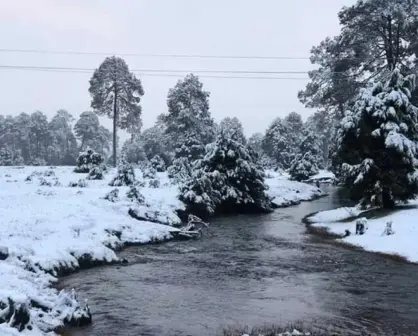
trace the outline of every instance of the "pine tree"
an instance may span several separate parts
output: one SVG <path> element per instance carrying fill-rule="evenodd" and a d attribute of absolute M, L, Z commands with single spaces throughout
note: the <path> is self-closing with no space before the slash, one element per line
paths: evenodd
<path fill-rule="evenodd" d="M 0 166 L 12 166 L 13 164 L 13 154 L 11 150 L 3 147 L 4 148 L 0 148 Z"/>
<path fill-rule="evenodd" d="M 417 128 L 418 116 L 418 109 L 410 103 L 411 92 L 415 87 L 415 77 L 411 75 L 404 78 L 397 68 L 392 74 L 386 85 L 379 83 L 372 89 L 363 89 L 357 99 L 352 111 L 347 111 L 346 115 L 341 124 L 339 132 L 338 152 L 343 168 L 345 185 L 349 188 L 352 198 L 356 200 L 362 200 L 363 205 L 373 204 L 382 206 L 386 208 L 392 207 L 396 201 L 405 201 L 416 196 L 418 192 L 418 175 L 416 171 L 416 163 L 418 132 Z"/>
<path fill-rule="evenodd" d="M 72 130 L 72 123 L 74 120 L 73 116 L 65 110 L 59 110 L 56 114 L 51 120 L 49 124 L 49 130 L 51 139 L 51 143 L 48 149 L 48 155 L 54 157 L 54 159 L 49 159 L 48 163 L 56 165 L 61 164 L 64 158 L 70 156 L 76 157 L 78 153 L 77 142 Z"/>
<path fill-rule="evenodd" d="M 148 159 L 151 160 L 154 156 L 158 155 L 165 161 L 166 165 L 171 163 L 171 159 L 173 155 L 171 146 L 165 133 L 164 123 L 157 120 L 157 122 L 154 126 L 144 130 L 140 135 L 143 145 L 144 150 Z"/>
<path fill-rule="evenodd" d="M 361 88 L 366 86 L 370 79 L 383 78 L 397 66 L 401 66 L 402 72 L 406 73 L 412 69 L 411 59 L 415 58 L 418 33 L 418 0 L 360 0 L 351 6 L 344 6 L 338 14 L 340 24 L 342 28 L 340 34 L 334 38 L 327 37 L 319 46 L 312 48 L 310 61 L 316 65 L 316 69 L 309 72 L 310 81 L 305 90 L 299 93 L 299 98 L 307 107 L 324 109 L 328 113 L 332 114 L 340 121 L 348 105 L 356 96 Z"/>
<path fill-rule="evenodd" d="M 256 212 L 269 212 L 271 209 L 271 203 L 266 193 L 267 187 L 264 183 L 264 174 L 254 162 L 245 146 L 221 133 L 214 144 L 207 147 L 207 154 L 201 159 L 196 161 L 191 170 L 191 175 L 181 187 L 181 199 L 188 205 L 191 212 L 201 216 L 225 213 Z"/>
<path fill-rule="evenodd" d="M 289 168 L 294 158 L 294 151 L 292 151 L 292 146 L 290 142 L 288 137 L 289 133 L 287 127 L 281 118 L 276 118 L 269 127 L 266 132 L 263 141 L 263 148 L 267 155 L 268 155 L 276 161 L 280 168 L 286 169 Z"/>
<path fill-rule="evenodd" d="M 91 105 L 95 112 L 100 115 L 106 115 L 113 119 L 113 155 L 114 165 L 116 168 L 117 162 L 117 127 L 128 130 L 132 135 L 140 129 L 141 120 L 140 122 L 141 110 L 140 101 L 144 93 L 141 82 L 134 74 L 130 72 L 126 62 L 122 59 L 114 56 L 112 57 L 107 57 L 94 73 L 90 81 L 90 86 L 89 91 L 92 97 L 92 101 Z"/>
<path fill-rule="evenodd" d="M 38 111 L 31 114 L 30 116 L 29 133 L 31 149 L 31 162 L 28 164 L 35 165 L 46 165 L 47 150 L 50 142 L 50 135 L 48 131 L 48 121 L 46 116 L 42 112 Z"/>
<path fill-rule="evenodd" d="M 218 134 L 222 133 L 227 137 L 228 137 L 233 140 L 245 145 L 247 141 L 245 136 L 244 134 L 244 130 L 242 125 L 238 118 L 234 117 L 233 118 L 227 117 L 223 119 L 222 119 L 218 127 Z"/>
<path fill-rule="evenodd" d="M 321 139 L 317 132 L 311 127 L 308 126 L 303 129 L 300 142 L 298 151 L 302 156 L 309 152 L 315 162 L 317 166 L 323 168 L 323 155 L 321 147 Z"/>
<path fill-rule="evenodd" d="M 309 150 L 304 154 L 300 154 L 296 157 L 291 166 L 289 170 L 289 173 L 292 179 L 298 181 L 303 181 L 307 180 L 312 176 L 318 173 L 318 169 L 316 159 L 317 161 L 317 157 L 313 156 L 311 152 Z"/>
<path fill-rule="evenodd" d="M 295 112 L 290 112 L 284 119 L 284 123 L 286 127 L 288 136 L 288 141 L 292 149 L 292 152 L 296 154 L 295 151 L 299 147 L 301 139 L 304 123 L 303 123 L 301 115 Z"/>
<path fill-rule="evenodd" d="M 138 135 L 136 135 L 132 138 L 127 140 L 124 144 L 122 148 L 122 156 L 123 158 L 127 163 L 136 164 L 147 161 L 147 157 L 145 152 L 143 143 L 142 138 Z"/>
<path fill-rule="evenodd" d="M 188 157 L 192 160 L 199 158 L 204 153 L 205 145 L 214 140 L 214 123 L 209 110 L 209 92 L 203 90 L 203 85 L 195 75 L 189 74 L 182 80 L 177 83 L 174 88 L 169 90 L 167 102 L 168 108 L 168 113 L 164 118 L 164 122 L 166 127 L 165 132 L 168 136 L 172 145 L 176 152 L 176 157 Z M 186 147 L 190 145 L 190 151 Z"/>
<path fill-rule="evenodd" d="M 96 114 L 90 111 L 84 111 L 80 116 L 74 127 L 75 134 L 80 142 L 80 151 L 85 151 L 88 147 L 92 147 L 94 141 L 97 136 L 100 124 L 99 119 Z"/>

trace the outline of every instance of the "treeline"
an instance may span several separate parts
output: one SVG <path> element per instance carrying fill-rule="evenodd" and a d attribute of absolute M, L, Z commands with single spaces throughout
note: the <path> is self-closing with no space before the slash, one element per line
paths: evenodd
<path fill-rule="evenodd" d="M 109 153 L 112 136 L 111 132 L 100 124 L 99 120 L 96 114 L 92 112 L 83 112 L 77 121 L 67 110 L 59 110 L 49 121 L 47 117 L 44 113 L 37 111 L 31 114 L 23 113 L 16 116 L 6 116 L 0 115 L 0 165 L 10 166 L 15 165 L 75 165 L 79 152 L 91 148 L 107 157 Z"/>

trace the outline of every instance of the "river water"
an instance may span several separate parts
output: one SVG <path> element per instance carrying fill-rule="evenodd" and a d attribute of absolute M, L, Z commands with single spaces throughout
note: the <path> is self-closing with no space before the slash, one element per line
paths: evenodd
<path fill-rule="evenodd" d="M 309 235 L 301 221 L 306 214 L 316 211 L 330 209 L 347 203 L 338 190 L 330 187 L 330 197 L 279 210 L 270 215 L 227 217 L 213 220 L 209 232 L 200 240 L 169 243 L 128 248 L 120 253 L 130 261 L 127 266 L 109 266 L 82 271 L 62 279 L 60 287 L 75 288 L 82 298 L 88 298 L 93 315 L 93 324 L 87 328 L 70 331 L 73 336 L 157 335 L 202 336 L 219 334 L 223 328 L 233 325 L 245 326 L 275 325 L 295 321 L 302 321 L 323 329 L 331 324 L 343 335 L 355 335 L 359 331 L 365 331 L 379 335 L 418 335 L 418 266 L 405 264 L 372 254 L 339 247 L 321 238 Z"/>

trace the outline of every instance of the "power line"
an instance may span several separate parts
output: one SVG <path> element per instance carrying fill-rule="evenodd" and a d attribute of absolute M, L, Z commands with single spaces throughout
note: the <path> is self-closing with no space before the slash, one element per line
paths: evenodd
<path fill-rule="evenodd" d="M 132 69 L 131 72 L 142 72 L 165 73 L 211 73 L 234 74 L 269 74 L 273 75 L 282 74 L 307 74 L 309 71 L 264 71 L 230 70 L 180 70 L 176 69 L 172 70 L 168 69 Z M 0 68 L 13 69 L 34 69 L 57 70 L 62 70 L 87 71 L 92 72 L 96 70 L 92 68 L 61 67 L 39 66 L 15 65 L 0 65 Z"/>
<path fill-rule="evenodd" d="M 306 72 L 274 72 L 240 71 L 218 71 L 210 70 L 206 71 L 204 70 L 200 71 L 180 70 L 164 70 L 160 69 L 148 70 L 131 70 L 139 75 L 143 76 L 166 77 L 175 77 L 180 78 L 184 77 L 178 73 L 186 73 L 195 72 L 229 74 L 246 74 L 252 76 L 232 76 L 210 75 L 202 75 L 199 77 L 206 78 L 233 79 L 245 79 L 276 80 L 307 80 L 310 78 L 296 77 L 288 77 L 266 76 L 253 76 L 257 74 L 306 74 Z M 90 74 L 96 69 L 65 67 L 51 67 L 35 66 L 13 65 L 0 65 L 0 69 L 7 70 L 39 71 L 44 72 L 74 73 Z"/>
<path fill-rule="evenodd" d="M 49 50 L 27 49 L 0 49 L 0 52 L 7 53 L 33 53 L 44 54 L 67 55 L 81 55 L 104 56 L 110 56 L 114 55 L 128 57 L 173 58 L 184 58 L 217 59 L 234 59 L 275 60 L 309 60 L 309 57 L 281 56 L 271 56 L 251 55 L 245 56 L 223 55 L 211 55 L 189 54 L 164 54 L 142 53 L 125 53 L 103 52 L 94 52 L 72 51 L 57 51 Z"/>

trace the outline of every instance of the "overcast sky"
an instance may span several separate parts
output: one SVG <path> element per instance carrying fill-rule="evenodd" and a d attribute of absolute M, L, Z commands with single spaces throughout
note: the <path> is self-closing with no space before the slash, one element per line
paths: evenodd
<path fill-rule="evenodd" d="M 337 13 L 342 6 L 353 4 L 355 0 L 209 0 L 88 0 L 0 0 L 0 49 L 36 49 L 40 50 L 155 54 L 178 54 L 211 55 L 309 57 L 310 48 L 329 35 L 336 35 L 339 30 Z M 305 86 L 307 80 L 271 80 L 206 78 L 197 72 L 210 94 L 211 113 L 217 122 L 225 116 L 237 116 L 242 122 L 247 134 L 264 131 L 273 118 L 296 110 L 305 118 L 313 112 L 304 108 L 297 98 L 297 92 Z M 30 113 L 38 109 L 51 116 L 60 108 L 66 109 L 75 116 L 90 108 L 90 98 L 88 88 L 89 73 L 61 73 L 11 70 L 0 69 L 0 114 Z M 308 60 L 194 59 L 125 56 L 130 69 L 207 70 L 288 71 L 306 71 L 312 68 Z M 19 65 L 96 68 L 103 59 L 103 55 L 67 55 L 0 52 L 0 65 Z M 145 127 L 151 126 L 159 113 L 166 112 L 166 98 L 168 90 L 180 78 L 140 76 L 146 93 L 143 99 L 143 119 Z M 288 77 L 291 75 L 275 75 L 275 77 Z M 300 79 L 308 75 L 298 75 Z"/>

